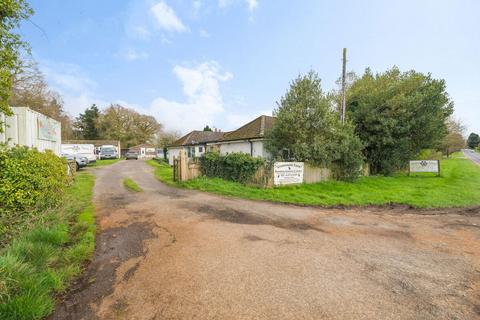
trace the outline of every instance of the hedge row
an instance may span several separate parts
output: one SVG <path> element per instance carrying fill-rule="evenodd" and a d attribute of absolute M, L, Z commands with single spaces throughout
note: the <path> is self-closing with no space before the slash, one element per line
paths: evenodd
<path fill-rule="evenodd" d="M 261 158 L 255 158 L 243 153 L 232 153 L 222 156 L 216 152 L 207 152 L 200 159 L 200 163 L 202 174 L 208 177 L 216 177 L 232 181 L 244 183 L 251 181 L 254 177 L 258 169 L 265 164 L 265 160 Z"/>
<path fill-rule="evenodd" d="M 51 152 L 40 152 L 35 149 L 30 149 L 26 147 L 20 147 L 10 148 L 0 147 L 0 247 L 17 232 L 34 220 L 39 213 L 58 204 L 66 187 L 69 180 L 67 173 L 65 160 L 57 156 Z"/>

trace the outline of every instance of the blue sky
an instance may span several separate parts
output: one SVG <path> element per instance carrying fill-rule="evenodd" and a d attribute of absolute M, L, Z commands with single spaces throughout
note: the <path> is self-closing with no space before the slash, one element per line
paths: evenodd
<path fill-rule="evenodd" d="M 414 69 L 446 80 L 448 90 L 456 106 L 456 116 L 468 124 L 468 131 L 480 132 L 480 5 L 480 1 L 412 1 L 372 1 L 200 0 L 105 0 L 99 1 L 31 0 L 36 14 L 20 28 L 24 38 L 31 43 L 32 51 L 51 87 L 62 93 L 67 111 L 74 117 L 94 102 L 103 108 L 114 101 L 154 116 L 168 129 L 184 132 L 202 128 L 206 124 L 225 130 L 232 129 L 261 114 L 270 114 L 292 79 L 312 68 L 319 73 L 325 90 L 333 89 L 341 70 L 341 52 L 343 47 L 348 47 L 348 69 L 361 74 L 367 66 L 380 72 L 396 64 L 402 70 Z"/>

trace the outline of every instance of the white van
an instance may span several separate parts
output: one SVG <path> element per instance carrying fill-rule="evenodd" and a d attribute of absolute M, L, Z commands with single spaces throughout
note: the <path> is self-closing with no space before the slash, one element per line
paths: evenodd
<path fill-rule="evenodd" d="M 62 144 L 61 146 L 61 150 L 62 154 L 66 154 L 76 156 L 83 156 L 87 158 L 89 162 L 90 163 L 95 162 L 97 158 L 96 154 L 95 153 L 95 146 L 92 144 Z"/>

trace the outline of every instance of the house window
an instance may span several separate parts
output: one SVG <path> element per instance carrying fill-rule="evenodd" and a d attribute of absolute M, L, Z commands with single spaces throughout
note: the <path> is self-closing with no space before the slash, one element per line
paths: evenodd
<path fill-rule="evenodd" d="M 195 147 L 191 147 L 191 157 L 194 158 L 195 158 Z"/>
<path fill-rule="evenodd" d="M 203 152 L 203 148 L 201 145 L 198 149 L 199 153 L 202 153 Z"/>
<path fill-rule="evenodd" d="M 189 146 L 187 149 L 187 157 L 190 158 L 192 157 L 191 149 Z"/>

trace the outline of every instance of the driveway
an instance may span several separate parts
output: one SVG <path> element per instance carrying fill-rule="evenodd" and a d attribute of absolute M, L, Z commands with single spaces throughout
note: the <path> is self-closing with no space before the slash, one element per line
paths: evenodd
<path fill-rule="evenodd" d="M 474 162 L 479 165 L 480 165 L 480 153 L 477 152 L 473 150 L 469 149 L 464 149 L 463 152 L 467 158 L 471 159 Z"/>
<path fill-rule="evenodd" d="M 403 208 L 326 209 L 285 205 L 226 198 L 210 194 L 167 187 L 154 178 L 152 169 L 142 161 L 122 161 L 111 166 L 96 169 L 95 202 L 99 226 L 95 256 L 84 277 L 78 281 L 57 307 L 53 319 L 480 319 L 480 209 L 420 211 Z M 141 193 L 128 192 L 121 184 L 124 177 L 131 177 L 145 190 Z"/>

